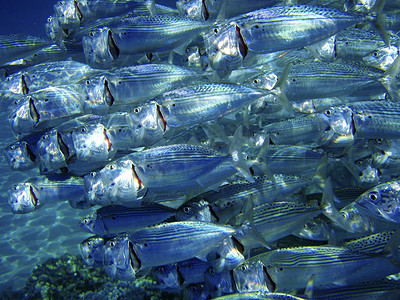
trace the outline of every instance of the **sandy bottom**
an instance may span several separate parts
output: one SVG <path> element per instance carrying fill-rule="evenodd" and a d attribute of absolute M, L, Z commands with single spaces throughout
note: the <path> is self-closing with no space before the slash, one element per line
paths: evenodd
<path fill-rule="evenodd" d="M 11 288 L 15 290 L 23 288 L 27 279 L 31 274 L 32 269 L 38 264 L 43 262 L 50 257 L 58 257 L 65 253 L 78 254 L 78 244 L 84 239 L 91 235 L 81 230 L 78 224 L 79 220 L 90 212 L 87 210 L 82 210 L 72 209 L 67 202 L 48 204 L 40 209 L 32 213 L 24 215 L 15 215 L 11 212 L 6 193 L 10 187 L 17 183 L 38 175 L 38 170 L 31 170 L 27 172 L 12 171 L 9 167 L 3 155 L 3 150 L 6 146 L 14 141 L 8 124 L 4 124 L 4 118 L 0 126 L 0 207 L 0 293 L 7 288 Z"/>

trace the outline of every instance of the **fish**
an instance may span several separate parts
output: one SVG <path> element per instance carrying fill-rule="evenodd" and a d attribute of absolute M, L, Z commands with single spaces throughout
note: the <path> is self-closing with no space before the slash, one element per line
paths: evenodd
<path fill-rule="evenodd" d="M 121 278 L 117 273 L 119 269 L 123 276 L 127 275 L 132 280 L 137 272 L 141 271 L 145 272 L 148 267 L 158 266 L 181 261 L 200 256 L 202 260 L 206 260 L 205 256 L 218 245 L 218 243 L 232 235 L 235 230 L 231 227 L 212 224 L 206 222 L 186 221 L 182 222 L 171 222 L 158 225 L 134 232 L 130 235 L 125 235 L 112 239 L 107 242 L 104 254 L 104 265 L 107 273 L 113 277 Z M 160 247 L 163 248 L 163 255 L 160 255 Z M 111 271 L 107 271 L 108 267 Z"/>
<path fill-rule="evenodd" d="M 82 0 L 64 0 L 66 1 L 61 1 L 54 5 L 54 9 L 59 26 L 64 29 L 75 28 L 79 27 L 92 20 L 99 18 L 103 18 L 111 16 L 116 16 L 125 13 L 130 10 L 134 9 L 140 5 L 145 4 L 150 8 L 154 3 L 138 0 L 125 0 L 117 2 L 102 0 L 98 0 L 89 2 Z"/>
<path fill-rule="evenodd" d="M 20 34 L 0 35 L 0 57 L 1 55 L 0 64 L 20 58 L 22 56 L 26 56 L 31 54 L 43 47 L 47 46 L 52 43 L 45 39 L 20 33 Z"/>
<path fill-rule="evenodd" d="M 82 219 L 79 225 L 85 230 L 99 236 L 110 236 L 108 235 L 127 231 L 130 232 L 136 231 L 143 228 L 163 222 L 175 215 L 175 210 L 159 205 L 149 205 L 130 208 L 118 205 L 113 205 L 100 208 Z"/>
<path fill-rule="evenodd" d="M 391 182 L 379 184 L 367 191 L 361 195 L 356 199 L 356 205 L 369 214 L 375 217 L 384 219 L 384 220 L 398 224 L 400 220 L 398 217 L 398 195 L 399 185 L 397 181 L 393 181 Z"/>
<path fill-rule="evenodd" d="M 95 236 L 93 236 L 86 239 L 79 244 L 79 248 L 81 256 L 86 265 L 92 266 L 93 265 L 97 265 L 101 266 L 103 262 L 103 248 L 107 240 L 101 237 Z"/>
<path fill-rule="evenodd" d="M 257 269 L 262 272 L 269 275 L 265 277 L 277 286 L 275 291 L 283 291 L 293 289 L 299 289 L 305 286 L 312 275 L 315 274 L 315 286 L 323 286 L 327 288 L 334 286 L 344 286 L 359 283 L 365 281 L 370 281 L 382 279 L 390 273 L 395 272 L 398 268 L 386 258 L 382 256 L 371 256 L 363 254 L 354 253 L 346 248 L 331 246 L 306 246 L 274 250 L 252 257 L 248 263 L 238 267 L 234 271 L 237 277 L 241 276 L 242 268 L 246 268 L 251 263 L 258 263 Z M 365 270 L 366 263 L 370 266 Z M 340 256 L 340 262 L 337 261 Z M 371 270 L 377 270 L 372 273 Z M 381 268 L 384 264 L 385 268 Z"/>
<path fill-rule="evenodd" d="M 37 157 L 36 148 L 32 148 L 26 141 L 18 141 L 6 147 L 4 151 L 4 154 L 9 165 L 12 170 L 28 170 L 34 168 L 38 162 Z"/>
<path fill-rule="evenodd" d="M 204 75 L 178 66 L 163 64 L 147 64 L 120 68 L 111 72 L 101 73 L 95 76 L 92 76 L 82 83 L 84 92 L 88 95 L 85 104 L 94 112 L 110 111 L 115 108 L 121 110 L 127 107 L 127 110 L 132 110 L 132 105 L 137 106 L 165 92 L 181 86 L 185 83 L 193 83 L 198 80 L 201 81 Z"/>
<path fill-rule="evenodd" d="M 244 40 L 248 49 L 257 53 L 267 53 L 282 50 L 286 50 L 301 47 L 315 43 L 331 36 L 343 29 L 367 20 L 366 15 L 355 15 L 340 11 L 333 8 L 302 5 L 295 5 L 293 6 L 279 6 L 257 10 L 233 18 L 226 22 L 234 22 L 238 27 L 240 31 L 240 38 Z M 318 23 L 314 22 L 318 19 Z M 296 24 L 296 26 L 291 25 Z"/>
<path fill-rule="evenodd" d="M 10 189 L 8 195 L 9 199 L 8 201 L 14 214 L 25 214 L 36 210 L 49 203 L 60 201 L 68 201 L 74 208 L 88 208 L 87 202 L 84 197 L 85 196 L 83 186 L 83 181 L 79 178 L 72 178 L 61 181 L 53 181 L 49 180 L 45 177 L 30 180 L 16 185 Z"/>

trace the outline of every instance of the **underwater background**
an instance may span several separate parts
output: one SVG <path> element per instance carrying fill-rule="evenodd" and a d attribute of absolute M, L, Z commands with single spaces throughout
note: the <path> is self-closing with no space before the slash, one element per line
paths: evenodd
<path fill-rule="evenodd" d="M 38 169 L 26 171 L 11 171 L 3 154 L 3 149 L 15 140 L 7 119 L 0 119 L 0 172 L 1 176 L 0 189 L 1 200 L 0 205 L 0 264 L 0 294 L 10 289 L 15 291 L 23 289 L 27 280 L 30 276 L 34 267 L 50 258 L 59 257 L 66 253 L 73 255 L 79 254 L 78 246 L 80 242 L 91 235 L 82 231 L 78 224 L 79 220 L 90 212 L 90 210 L 73 210 L 67 202 L 60 202 L 53 205 L 44 206 L 41 210 L 28 214 L 23 215 L 13 214 L 7 201 L 7 190 L 15 184 L 39 175 Z M 11 1 L 2 1 L 0 12 L 0 34 L 7 34 L 24 33 L 40 37 L 46 37 L 44 26 L 47 18 L 54 13 L 53 5 L 57 2 L 53 0 L 15 0 Z M 171 7 L 175 7 L 175 1 L 162 1 Z"/>
<path fill-rule="evenodd" d="M 117 281 L 108 277 L 101 268 L 96 268 L 85 266 L 80 258 L 78 246 L 82 241 L 93 235 L 82 230 L 79 225 L 79 221 L 93 211 L 97 210 L 99 206 L 84 210 L 74 209 L 66 202 L 59 202 L 44 206 L 39 209 L 28 214 L 13 214 L 8 203 L 7 193 L 12 186 L 33 177 L 40 176 L 38 168 L 26 171 L 12 171 L 9 166 L 2 152 L 5 147 L 16 141 L 7 119 L 0 118 L 0 172 L 1 176 L 0 187 L 0 299 L 15 299 L 29 292 L 33 298 L 38 291 L 33 289 L 47 288 L 42 285 L 49 281 L 54 285 L 70 286 L 70 293 L 73 289 L 81 291 L 85 289 L 84 284 L 91 284 L 86 288 L 95 290 L 100 287 L 103 291 L 98 294 L 94 292 L 85 296 L 85 299 L 117 299 L 119 294 L 129 299 L 134 299 L 143 291 L 138 288 L 139 283 L 154 299 L 163 298 L 173 299 L 178 296 L 161 291 L 153 290 L 152 283 L 144 279 L 128 282 Z M 47 18 L 54 13 L 53 6 L 56 0 L 14 0 L 10 0 L 0 4 L 0 34 L 24 33 L 35 36 L 46 38 L 44 27 Z M 156 1 L 174 9 L 176 0 Z M 64 298 L 68 293 L 68 289 L 64 289 L 66 294 L 51 294 L 50 299 Z M 51 276 L 59 271 L 66 277 Z M 346 178 L 341 178 L 342 182 L 346 182 Z M 39 282 L 40 286 L 35 286 L 35 282 Z M 345 173 L 351 178 L 351 173 Z M 24 290 L 19 294 L 14 292 Z M 46 262 L 46 266 L 40 265 Z"/>

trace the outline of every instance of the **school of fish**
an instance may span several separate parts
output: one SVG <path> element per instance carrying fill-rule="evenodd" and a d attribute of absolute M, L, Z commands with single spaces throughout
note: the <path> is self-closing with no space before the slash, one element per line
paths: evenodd
<path fill-rule="evenodd" d="M 76 228 L 95 234 L 78 245 L 85 264 L 99 266 L 109 278 L 131 281 L 149 274 L 161 289 L 181 294 L 186 299 L 397 299 L 400 295 L 400 176 L 400 95 L 399 91 L 400 1 L 364 0 L 248 0 L 178 0 L 175 7 L 168 7 L 160 0 L 64 0 L 54 3 L 54 13 L 44 25 L 48 39 L 16 34 L 0 36 L 0 105 L 16 139 L 3 150 L 11 170 L 22 171 L 38 168 L 41 175 L 9 188 L 8 201 L 14 214 L 26 214 L 58 201 L 68 201 L 72 208 L 85 210 L 94 207 Z"/>

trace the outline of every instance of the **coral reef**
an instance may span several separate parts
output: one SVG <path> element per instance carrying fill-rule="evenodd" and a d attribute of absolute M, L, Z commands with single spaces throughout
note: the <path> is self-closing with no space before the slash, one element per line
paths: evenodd
<path fill-rule="evenodd" d="M 106 276 L 102 268 L 89 266 L 85 265 L 80 256 L 76 256 L 65 254 L 58 258 L 50 258 L 42 264 L 37 266 L 33 269 L 31 277 L 27 281 L 25 287 L 21 290 L 16 292 L 12 291 L 5 291 L 0 297 L 0 299 L 95 299 L 111 299 L 115 300 L 130 299 L 180 299 L 181 295 L 168 293 L 157 288 L 155 281 L 150 277 L 140 278 L 132 282 L 113 280 Z"/>

